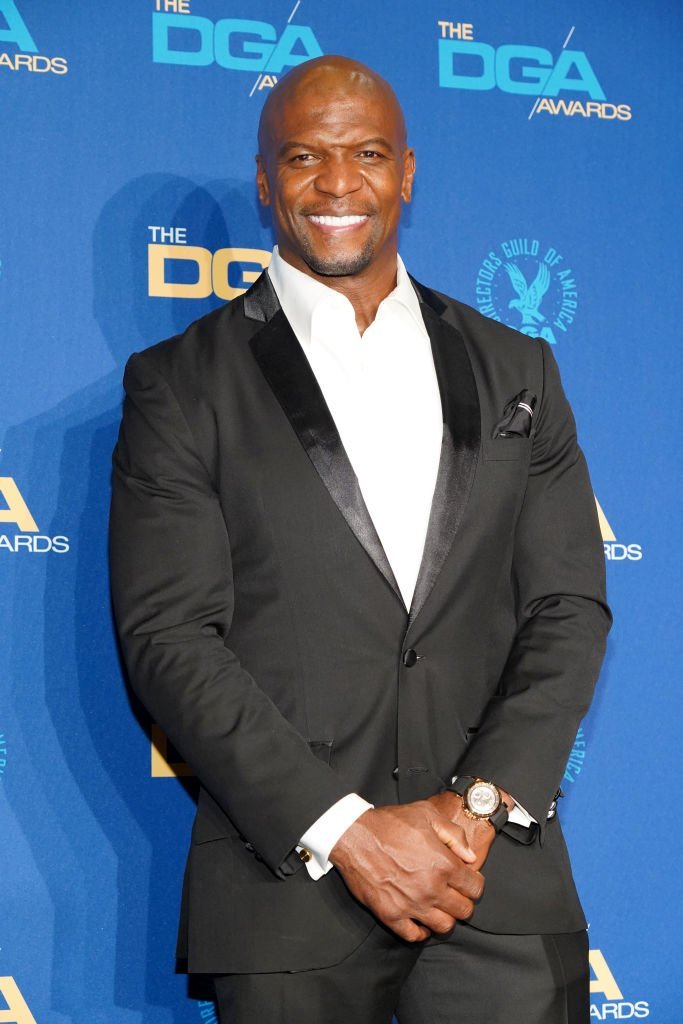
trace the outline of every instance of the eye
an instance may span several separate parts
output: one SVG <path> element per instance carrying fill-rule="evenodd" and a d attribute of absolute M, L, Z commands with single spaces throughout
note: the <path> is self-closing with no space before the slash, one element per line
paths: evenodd
<path fill-rule="evenodd" d="M 359 153 L 360 158 L 373 160 L 382 158 L 383 154 L 373 150 L 364 150 Z"/>
<path fill-rule="evenodd" d="M 296 163 L 303 164 L 312 162 L 315 158 L 313 154 L 309 153 L 302 153 L 294 156 L 291 160 L 292 163 Z"/>

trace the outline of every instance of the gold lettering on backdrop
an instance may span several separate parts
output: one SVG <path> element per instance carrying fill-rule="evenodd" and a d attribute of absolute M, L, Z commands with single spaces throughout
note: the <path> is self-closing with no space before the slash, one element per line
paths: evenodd
<path fill-rule="evenodd" d="M 211 274 L 212 256 L 210 251 L 199 246 L 148 244 L 148 253 L 149 295 L 161 297 L 205 299 L 212 294 L 212 278 Z M 178 283 L 166 282 L 166 260 L 193 262 L 196 266 L 197 281 L 191 283 Z"/>
<path fill-rule="evenodd" d="M 202 247 L 183 244 L 163 244 L 149 243 L 148 248 L 148 271 L 149 295 L 159 297 L 204 299 L 213 294 L 222 299 L 229 301 L 244 293 L 270 262 L 271 252 L 262 249 L 233 247 L 217 249 L 213 255 L 210 250 Z M 196 265 L 192 273 L 197 278 L 193 282 L 175 283 L 167 280 L 166 273 L 167 261 L 182 261 Z M 237 266 L 236 283 L 230 284 L 230 266 Z"/>
<path fill-rule="evenodd" d="M 13 478 L 9 477 L 0 477 L 0 493 L 9 507 L 0 510 L 0 523 L 15 523 L 23 533 L 38 533 L 38 527 L 29 510 Z"/>
<path fill-rule="evenodd" d="M 30 1010 L 13 977 L 9 976 L 0 977 L 0 994 L 7 1004 L 7 1009 L 0 1009 L 0 1024 L 36 1024 L 36 1020 Z"/>
<path fill-rule="evenodd" d="M 616 541 L 616 537 L 598 501 L 595 497 L 598 516 L 598 519 L 603 541 L 610 542 Z"/>
<path fill-rule="evenodd" d="M 622 1000 L 622 993 L 611 971 L 608 966 L 603 954 L 599 949 L 589 950 L 589 960 L 590 966 L 595 976 L 590 982 L 590 992 L 604 995 L 605 998 L 611 1000 Z"/>
<path fill-rule="evenodd" d="M 151 730 L 151 776 L 155 778 L 166 778 L 192 776 L 193 773 L 189 765 L 182 761 L 170 745 L 167 737 L 159 725 L 153 724 Z"/>

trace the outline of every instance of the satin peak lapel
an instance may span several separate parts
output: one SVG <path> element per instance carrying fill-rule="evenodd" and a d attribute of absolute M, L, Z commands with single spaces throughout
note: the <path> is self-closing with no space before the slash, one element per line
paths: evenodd
<path fill-rule="evenodd" d="M 385 552 L 362 496 L 358 481 L 322 392 L 306 356 L 280 306 L 268 275 L 264 272 L 244 297 L 245 316 L 265 324 L 250 340 L 252 352 L 265 378 L 287 417 L 301 444 L 333 500 L 355 536 L 403 604 L 399 588 Z"/>
<path fill-rule="evenodd" d="M 422 560 L 410 609 L 409 624 L 413 622 L 424 604 L 442 568 L 460 524 L 469 499 L 481 443 L 480 409 L 477 389 L 471 364 L 462 335 L 440 315 L 446 307 L 436 294 L 413 280 L 421 305 L 421 311 L 430 339 L 441 397 L 444 425 L 439 466 Z"/>

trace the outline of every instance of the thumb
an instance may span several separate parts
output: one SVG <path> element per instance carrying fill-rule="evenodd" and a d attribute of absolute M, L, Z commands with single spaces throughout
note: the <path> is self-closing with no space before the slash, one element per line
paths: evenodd
<path fill-rule="evenodd" d="M 477 855 L 468 842 L 464 830 L 459 826 L 451 822 L 444 816 L 438 816 L 432 822 L 432 827 L 440 841 L 462 860 L 471 863 L 477 859 Z"/>

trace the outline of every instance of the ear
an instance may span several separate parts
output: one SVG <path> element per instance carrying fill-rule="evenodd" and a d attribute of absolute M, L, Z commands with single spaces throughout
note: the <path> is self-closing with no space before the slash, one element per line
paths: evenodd
<path fill-rule="evenodd" d="M 403 176 L 401 192 L 401 197 L 404 202 L 410 203 L 412 195 L 412 189 L 416 166 L 414 152 L 412 148 L 407 148 L 403 154 Z"/>
<path fill-rule="evenodd" d="M 258 198 L 262 205 L 266 206 L 270 206 L 270 195 L 268 182 L 263 158 L 259 155 L 256 156 L 257 172 L 256 178 Z"/>

